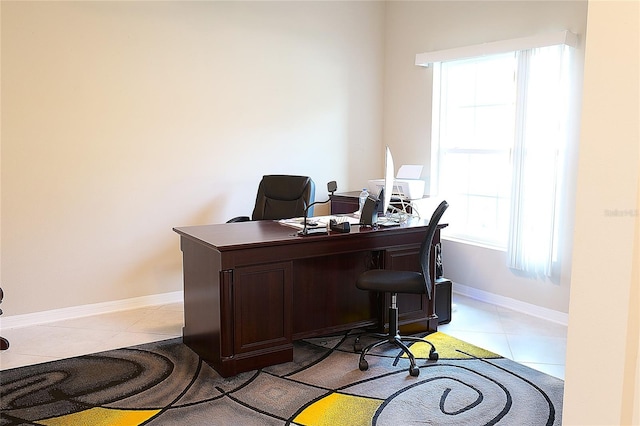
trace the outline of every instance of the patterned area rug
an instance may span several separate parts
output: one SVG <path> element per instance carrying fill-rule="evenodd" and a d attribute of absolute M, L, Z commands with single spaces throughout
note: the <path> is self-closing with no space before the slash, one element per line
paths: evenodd
<path fill-rule="evenodd" d="M 358 368 L 358 354 L 353 353 L 354 334 L 305 340 L 295 343 L 294 361 L 246 373 L 227 379 L 221 377 L 178 339 L 174 339 L 9 370 L 0 372 L 0 425 L 284 425 L 407 425 L 416 424 L 439 425 L 560 425 L 564 382 L 441 333 L 434 333 L 428 337 L 436 346 L 440 356 L 439 361 L 428 361 L 428 344 L 415 343 L 412 347 L 420 368 L 420 375 L 412 378 L 408 373 L 408 361 L 389 345 L 368 355 L 369 371 L 361 372 Z"/>

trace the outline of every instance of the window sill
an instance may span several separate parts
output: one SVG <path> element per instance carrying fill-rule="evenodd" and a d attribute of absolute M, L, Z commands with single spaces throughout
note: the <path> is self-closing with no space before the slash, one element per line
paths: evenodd
<path fill-rule="evenodd" d="M 441 240 L 445 240 L 457 243 L 478 247 L 491 250 L 497 251 L 506 252 L 506 248 L 497 245 L 493 245 L 488 243 L 484 243 L 471 240 L 468 240 L 451 236 L 441 235 Z"/>

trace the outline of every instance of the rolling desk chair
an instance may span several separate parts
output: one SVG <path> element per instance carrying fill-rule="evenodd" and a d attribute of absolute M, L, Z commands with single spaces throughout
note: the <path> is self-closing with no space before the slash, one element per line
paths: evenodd
<path fill-rule="evenodd" d="M 284 175 L 264 175 L 260 183 L 257 192 L 255 205 L 251 219 L 247 216 L 239 216 L 231 219 L 226 223 L 241 222 L 253 220 L 274 220 L 285 219 L 304 216 L 306 207 L 312 203 L 315 196 L 315 185 L 312 179 L 306 176 Z M 309 207 L 308 216 L 313 216 L 313 207 Z"/>
<path fill-rule="evenodd" d="M 435 210 L 430 220 L 425 237 L 421 244 L 419 253 L 420 267 L 421 272 L 375 269 L 364 272 L 357 278 L 356 287 L 362 290 L 391 294 L 391 304 L 389 308 L 389 328 L 387 334 L 377 333 L 367 335 L 381 339 L 370 344 L 363 349 L 360 343 L 361 336 L 357 337 L 354 344 L 354 352 L 361 352 L 359 360 L 359 369 L 364 372 L 369 368 L 365 357 L 370 350 L 385 343 L 390 343 L 400 348 L 408 357 L 410 361 L 409 372 L 411 376 L 418 377 L 420 371 L 416 364 L 415 358 L 404 341 L 428 343 L 431 347 L 429 355 L 429 360 L 438 360 L 438 354 L 433 344 L 424 339 L 411 336 L 400 336 L 398 326 L 398 309 L 396 303 L 397 293 L 426 294 L 429 299 L 434 296 L 431 291 L 434 285 L 434 280 L 430 273 L 430 254 L 432 242 L 439 222 L 449 204 L 444 200 Z"/>

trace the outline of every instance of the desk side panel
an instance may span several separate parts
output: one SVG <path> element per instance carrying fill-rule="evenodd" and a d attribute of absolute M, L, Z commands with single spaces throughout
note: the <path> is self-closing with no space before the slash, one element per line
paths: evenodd
<path fill-rule="evenodd" d="M 221 310 L 220 289 L 220 253 L 213 249 L 186 237 L 181 237 L 181 249 L 183 253 L 183 265 L 185 325 L 183 331 L 183 341 L 206 361 L 214 365 L 219 365 L 221 356 L 221 322 L 219 314 Z"/>

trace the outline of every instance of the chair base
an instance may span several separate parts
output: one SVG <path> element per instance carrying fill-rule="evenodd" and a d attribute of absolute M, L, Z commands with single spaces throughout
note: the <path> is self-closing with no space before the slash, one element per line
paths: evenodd
<path fill-rule="evenodd" d="M 362 372 L 368 370 L 368 363 L 365 358 L 368 353 L 373 349 L 384 344 L 392 344 L 399 348 L 406 354 L 410 361 L 409 374 L 414 377 L 419 376 L 419 368 L 417 367 L 415 357 L 409 348 L 404 342 L 418 342 L 430 344 L 429 360 L 438 361 L 439 355 L 434 345 L 430 342 L 422 338 L 411 336 L 400 336 L 397 326 L 398 314 L 397 308 L 389 307 L 389 314 L 390 321 L 388 334 L 378 333 L 368 333 L 358 336 L 354 343 L 354 352 L 360 352 L 359 368 Z M 379 340 L 374 342 L 363 348 L 360 344 L 360 337 L 366 336 L 378 338 Z"/>

